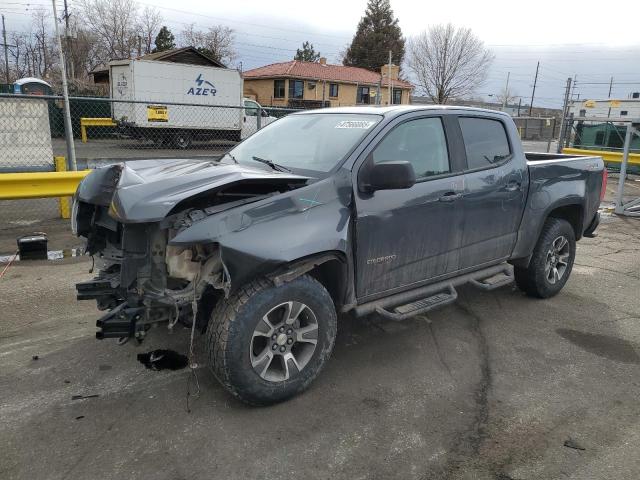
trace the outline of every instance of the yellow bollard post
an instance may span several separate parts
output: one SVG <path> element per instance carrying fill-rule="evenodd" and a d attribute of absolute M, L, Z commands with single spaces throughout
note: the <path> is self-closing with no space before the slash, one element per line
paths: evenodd
<path fill-rule="evenodd" d="M 59 207 L 61 218 L 65 219 L 69 219 L 71 214 L 70 210 L 70 206 L 69 197 L 59 197 Z M 56 156 L 58 157 L 54 157 L 55 169 L 56 172 L 63 172 L 67 171 L 66 158 L 61 156 Z"/>

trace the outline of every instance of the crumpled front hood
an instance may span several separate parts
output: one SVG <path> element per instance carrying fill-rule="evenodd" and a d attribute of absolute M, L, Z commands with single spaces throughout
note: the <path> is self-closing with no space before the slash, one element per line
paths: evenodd
<path fill-rule="evenodd" d="M 275 187 L 285 185 L 296 184 L 303 185 L 309 178 L 292 174 L 267 170 L 261 166 L 253 167 L 237 164 L 227 164 L 210 161 L 186 160 L 139 160 L 97 169 L 86 177 L 81 183 L 78 189 L 78 196 L 80 200 L 91 203 L 111 206 L 110 212 L 113 217 L 122 222 L 133 223 L 158 221 L 164 218 L 179 202 L 202 193 L 215 191 L 232 184 L 253 183 L 266 183 Z"/>

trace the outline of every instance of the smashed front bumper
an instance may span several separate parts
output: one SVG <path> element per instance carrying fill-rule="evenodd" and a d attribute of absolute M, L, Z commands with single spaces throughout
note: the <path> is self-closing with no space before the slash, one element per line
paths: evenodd
<path fill-rule="evenodd" d="M 76 284 L 77 300 L 95 300 L 99 310 L 108 311 L 96 321 L 98 339 L 111 338 L 135 338 L 141 342 L 149 329 L 158 323 L 167 322 L 172 327 L 179 321 L 187 325 L 191 325 L 194 302 L 199 302 L 206 287 L 219 277 L 213 277 L 220 265 L 216 252 L 201 246 L 198 251 L 187 248 L 166 247 L 170 229 L 160 223 L 124 224 L 113 220 L 108 214 L 108 207 L 79 205 L 87 213 L 79 219 L 80 233 L 87 237 L 87 251 L 95 258 L 97 274 L 94 279 Z"/>

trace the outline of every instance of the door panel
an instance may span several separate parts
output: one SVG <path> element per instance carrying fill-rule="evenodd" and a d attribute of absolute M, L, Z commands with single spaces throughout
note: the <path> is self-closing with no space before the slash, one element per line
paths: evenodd
<path fill-rule="evenodd" d="M 518 226 L 524 206 L 523 181 L 521 169 L 513 168 L 513 161 L 506 165 L 492 169 L 465 174 L 465 188 L 462 206 L 464 210 L 464 229 L 459 268 L 464 269 L 509 256 L 516 240 Z"/>
<path fill-rule="evenodd" d="M 458 250 L 461 240 L 463 216 L 461 207 L 463 187 L 463 177 L 454 175 L 451 165 L 459 164 L 450 160 L 449 147 L 441 117 L 413 118 L 392 128 L 372 151 L 359 173 L 366 176 L 366 169 L 375 163 L 393 160 L 409 161 L 413 166 L 418 182 L 409 189 L 393 190 L 380 190 L 373 193 L 363 193 L 357 190 L 356 200 L 357 216 L 355 224 L 356 258 L 356 288 L 358 298 L 368 297 L 385 292 L 403 289 L 410 285 L 458 270 Z"/>
<path fill-rule="evenodd" d="M 464 211 L 464 228 L 460 258 L 460 269 L 472 267 L 508 257 L 516 241 L 517 231 L 525 203 L 525 176 L 522 166 L 512 159 L 513 151 L 510 146 L 504 124 L 497 119 L 460 117 L 460 124 L 468 165 L 471 170 L 464 174 L 464 200 L 462 204 Z"/>
<path fill-rule="evenodd" d="M 377 191 L 371 197 L 361 196 L 357 197 L 356 243 L 357 247 L 356 264 L 358 298 L 402 287 L 458 270 L 458 250 L 460 246 L 463 219 L 460 198 L 449 201 L 440 200 L 448 193 L 462 191 L 462 177 L 449 177 L 419 183 L 406 190 Z"/>

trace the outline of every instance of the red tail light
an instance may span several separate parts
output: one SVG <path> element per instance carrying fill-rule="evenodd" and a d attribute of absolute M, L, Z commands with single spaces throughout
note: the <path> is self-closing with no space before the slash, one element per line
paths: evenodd
<path fill-rule="evenodd" d="M 602 173 L 602 183 L 600 195 L 600 202 L 604 199 L 606 192 L 608 173 L 606 167 L 604 167 Z"/>

